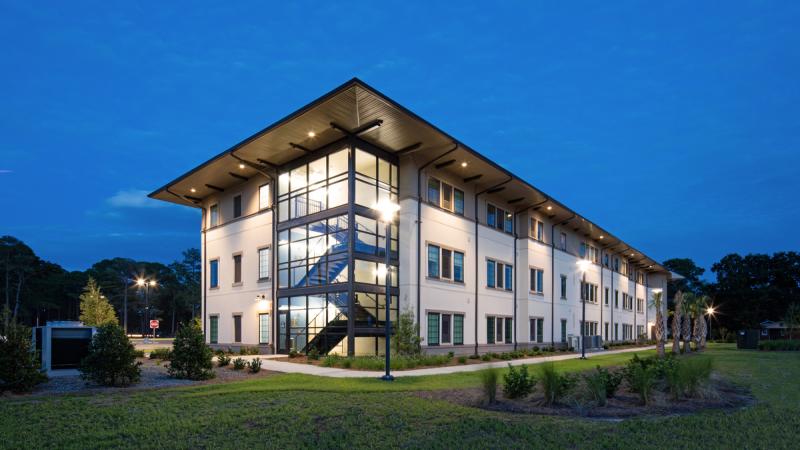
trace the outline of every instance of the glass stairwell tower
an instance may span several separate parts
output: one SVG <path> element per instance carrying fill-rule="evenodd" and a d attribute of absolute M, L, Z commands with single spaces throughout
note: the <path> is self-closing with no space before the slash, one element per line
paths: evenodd
<path fill-rule="evenodd" d="M 335 353 L 346 355 L 380 353 L 384 350 L 385 302 L 385 280 L 378 268 L 384 264 L 386 243 L 384 229 L 372 207 L 381 200 L 398 201 L 398 174 L 397 157 L 354 137 L 348 137 L 325 147 L 280 169 L 277 184 L 277 300 L 276 351 L 285 354 L 293 350 L 303 353 L 316 349 L 320 354 Z M 395 222 L 391 235 L 391 321 L 396 322 L 398 314 L 398 231 Z"/>

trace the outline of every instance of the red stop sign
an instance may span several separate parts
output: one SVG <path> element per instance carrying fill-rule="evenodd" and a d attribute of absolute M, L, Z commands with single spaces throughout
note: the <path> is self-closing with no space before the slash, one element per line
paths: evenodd
<path fill-rule="evenodd" d="M 159 321 L 157 320 L 150 320 L 150 328 L 153 329 L 158 329 L 159 327 Z"/>

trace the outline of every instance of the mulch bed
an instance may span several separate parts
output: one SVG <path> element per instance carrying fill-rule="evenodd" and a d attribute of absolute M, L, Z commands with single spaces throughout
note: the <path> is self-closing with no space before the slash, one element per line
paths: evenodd
<path fill-rule="evenodd" d="M 215 362 L 214 369 L 215 377 L 209 380 L 198 381 L 172 378 L 168 376 L 167 369 L 168 362 L 164 361 L 141 358 L 136 359 L 142 363 L 141 370 L 141 378 L 139 382 L 127 387 L 109 387 L 88 383 L 81 378 L 79 374 L 73 375 L 65 375 L 52 377 L 46 382 L 37 386 L 33 392 L 25 395 L 38 396 L 43 396 L 76 393 L 80 394 L 89 393 L 105 393 L 132 392 L 147 389 L 165 388 L 196 385 L 223 383 L 268 377 L 279 373 L 263 369 L 256 373 L 251 373 L 247 370 L 236 371 L 232 369 L 232 364 L 225 367 L 217 367 Z M 244 359 L 249 361 L 252 357 L 243 356 Z"/>
<path fill-rule="evenodd" d="M 628 391 L 625 386 L 621 386 L 614 398 L 608 399 L 606 406 L 600 407 L 589 401 L 583 400 L 574 395 L 553 406 L 544 406 L 542 393 L 537 389 L 528 398 L 511 400 L 503 397 L 502 389 L 499 385 L 495 404 L 487 404 L 482 388 L 458 389 L 420 392 L 414 393 L 422 398 L 447 401 L 452 403 L 494 411 L 511 413 L 556 416 L 567 416 L 606 420 L 620 420 L 633 417 L 650 416 L 683 415 L 695 413 L 703 410 L 720 409 L 738 409 L 752 405 L 756 401 L 749 391 L 715 375 L 712 379 L 713 389 L 709 388 L 705 389 L 702 398 L 695 398 L 672 401 L 666 393 L 654 391 L 652 404 L 646 406 L 640 405 L 637 394 Z M 578 385 L 575 392 L 581 389 Z"/>

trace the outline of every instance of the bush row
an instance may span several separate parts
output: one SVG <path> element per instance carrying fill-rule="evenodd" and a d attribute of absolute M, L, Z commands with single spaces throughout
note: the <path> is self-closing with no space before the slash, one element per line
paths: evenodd
<path fill-rule="evenodd" d="M 800 340 L 771 340 L 769 341 L 760 341 L 758 345 L 759 350 L 766 351 L 800 351 Z"/>
<path fill-rule="evenodd" d="M 641 405 L 651 404 L 653 392 L 657 390 L 667 393 L 674 400 L 697 397 L 703 394 L 703 388 L 708 384 L 714 363 L 710 357 L 702 355 L 682 357 L 667 356 L 661 360 L 655 357 L 641 358 L 635 355 L 624 368 L 615 370 L 605 369 L 598 366 L 595 370 L 579 375 L 561 373 L 557 371 L 553 363 L 544 363 L 537 366 L 536 375 L 529 373 L 527 365 L 516 367 L 509 365 L 509 369 L 503 376 L 503 395 L 510 399 L 524 398 L 531 393 L 536 385 L 540 385 L 546 406 L 560 402 L 569 395 L 591 401 L 598 406 L 605 406 L 608 398 L 613 398 L 624 380 L 630 392 L 638 394 Z M 486 398 L 489 403 L 494 403 L 500 370 L 495 369 L 482 370 L 481 377 Z M 576 393 L 576 387 L 582 388 Z"/>

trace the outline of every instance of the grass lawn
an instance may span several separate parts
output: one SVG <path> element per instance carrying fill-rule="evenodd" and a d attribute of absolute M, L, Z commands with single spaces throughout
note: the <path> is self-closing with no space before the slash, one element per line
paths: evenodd
<path fill-rule="evenodd" d="M 755 406 L 734 412 L 710 411 L 691 416 L 634 419 L 616 423 L 567 418 L 518 415 L 492 412 L 416 397 L 408 391 L 478 386 L 479 374 L 471 373 L 421 377 L 402 377 L 392 383 L 369 379 L 336 379 L 299 375 L 280 375 L 256 380 L 194 387 L 93 396 L 72 396 L 0 399 L 0 448 L 174 447 L 473 447 L 688 448 L 798 448 L 800 437 L 800 352 L 737 351 L 732 345 L 715 345 L 707 352 L 715 356 L 717 368 L 733 380 L 749 385 L 760 402 Z M 594 356 L 588 361 L 570 360 L 556 363 L 560 369 L 570 371 L 623 363 L 633 354 Z"/>

